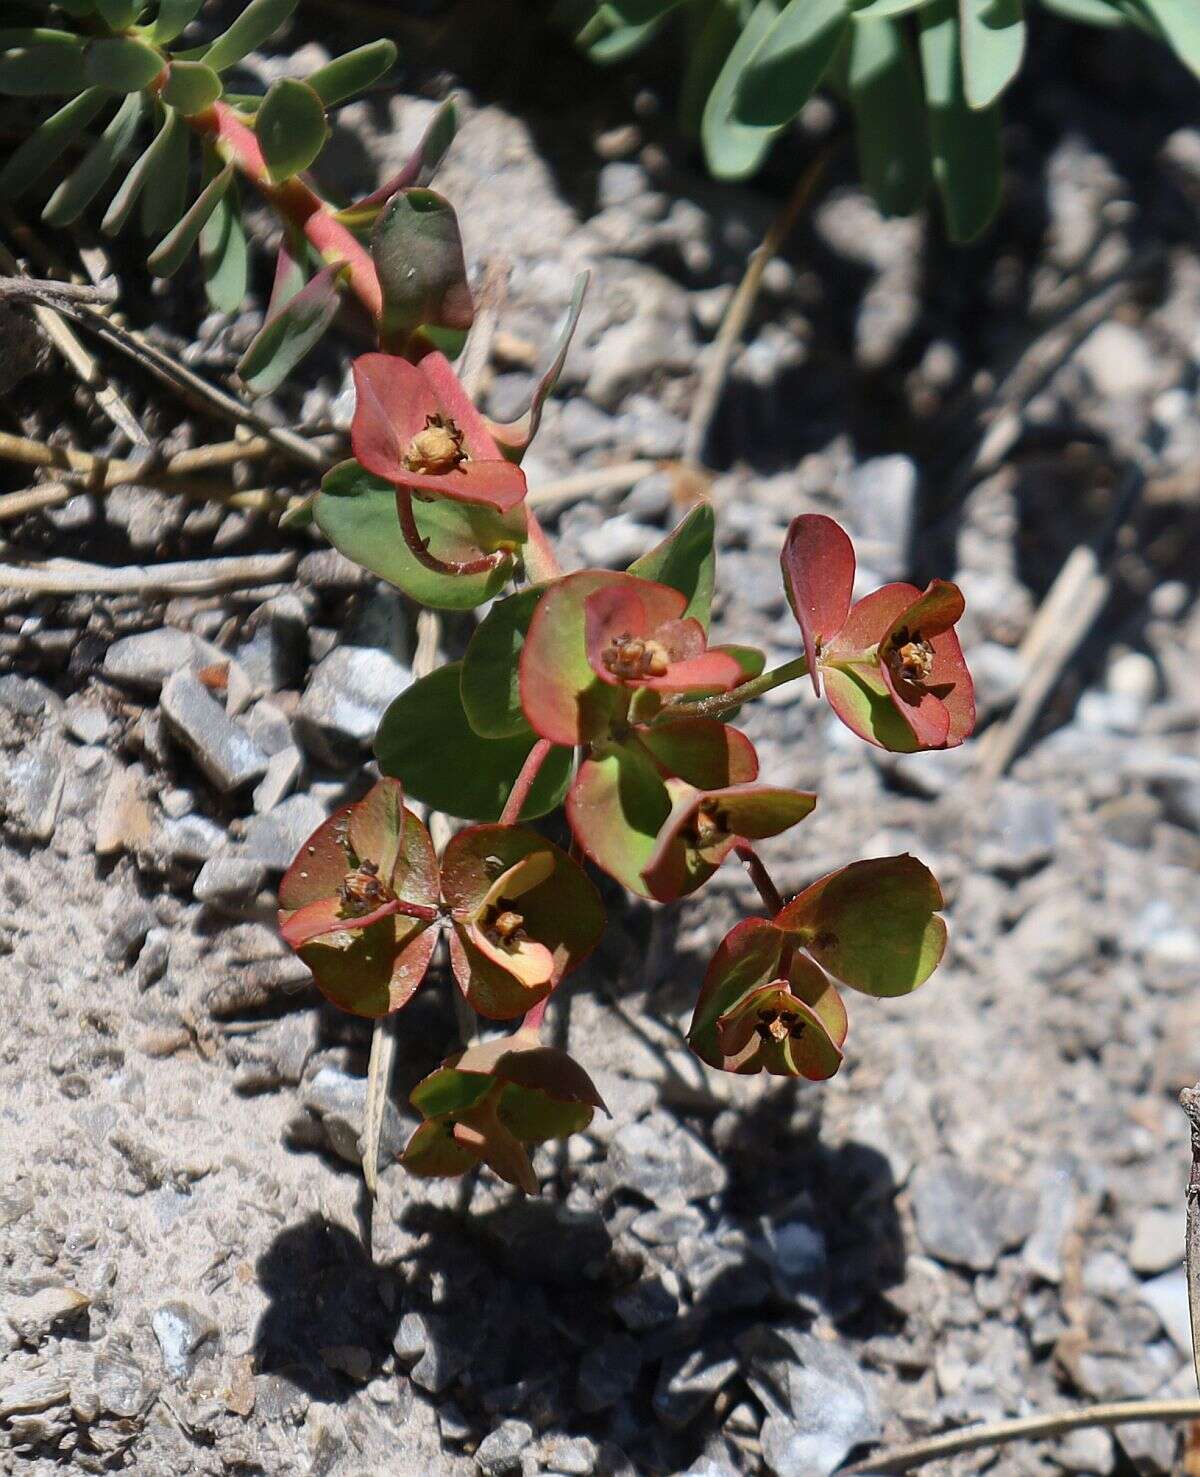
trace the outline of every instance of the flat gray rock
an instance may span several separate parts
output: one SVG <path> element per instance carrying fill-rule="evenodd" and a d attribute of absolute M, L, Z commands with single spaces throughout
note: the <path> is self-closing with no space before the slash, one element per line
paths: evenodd
<path fill-rule="evenodd" d="M 1021 1245 L 1034 1229 L 1038 1203 L 1033 1195 L 973 1173 L 954 1160 L 942 1158 L 918 1166 L 911 1180 L 910 1193 L 918 1237 L 926 1253 L 945 1263 L 983 1272 L 992 1268 L 1002 1253 Z"/>
<path fill-rule="evenodd" d="M 338 767 L 356 762 L 370 746 L 386 707 L 412 682 L 409 669 L 386 652 L 373 648 L 344 646 L 335 648 L 319 663 L 302 698 L 296 716 L 296 728 L 305 746 L 317 759 Z"/>
<path fill-rule="evenodd" d="M 263 777 L 267 770 L 268 758 L 250 736 L 226 711 L 192 672 L 178 671 L 164 683 L 160 703 L 161 711 L 170 731 L 189 751 L 203 772 L 220 791 L 229 793 Z"/>
<path fill-rule="evenodd" d="M 195 635 L 172 627 L 164 627 L 157 630 L 133 634 L 114 642 L 106 652 L 102 670 L 108 678 L 147 693 L 157 693 L 173 674 L 228 660 L 228 656 L 217 647 Z"/>

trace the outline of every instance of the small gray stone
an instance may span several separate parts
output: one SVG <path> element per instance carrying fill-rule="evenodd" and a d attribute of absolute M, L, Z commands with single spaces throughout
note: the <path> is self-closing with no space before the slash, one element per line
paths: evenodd
<path fill-rule="evenodd" d="M 0 707 L 19 718 L 34 720 L 61 712 L 63 705 L 62 700 L 46 685 L 35 678 L 22 676 L 13 672 L 0 676 Z"/>
<path fill-rule="evenodd" d="M 165 1369 L 170 1377 L 176 1380 L 184 1380 L 192 1374 L 200 1347 L 218 1334 L 217 1324 L 183 1301 L 171 1301 L 161 1305 L 151 1316 L 151 1326 L 159 1345 Z"/>
<path fill-rule="evenodd" d="M 273 871 L 283 871 L 291 862 L 301 847 L 312 833 L 326 818 L 325 808 L 309 794 L 290 796 L 267 814 L 257 815 L 248 821 L 243 841 L 237 853 L 241 857 L 261 862 Z"/>
<path fill-rule="evenodd" d="M 698 1348 L 668 1357 L 663 1364 L 652 1401 L 654 1411 L 659 1420 L 673 1430 L 682 1430 L 700 1415 L 712 1402 L 719 1390 L 738 1372 L 738 1360 L 733 1357 L 714 1358 L 706 1349 Z"/>
<path fill-rule="evenodd" d="M 308 657 L 308 617 L 302 602 L 295 594 L 284 594 L 261 605 L 250 618 L 251 636 L 237 650 L 237 659 L 256 690 L 271 692 L 296 687 L 302 678 Z"/>
<path fill-rule="evenodd" d="M 110 1352 L 95 1355 L 93 1380 L 101 1409 L 119 1418 L 132 1419 L 142 1411 L 152 1394 L 141 1368 L 128 1353 Z"/>
<path fill-rule="evenodd" d="M 387 706 L 412 682 L 410 670 L 384 651 L 361 647 L 339 646 L 329 653 L 316 667 L 298 708 L 296 721 L 301 740 L 315 757 L 336 767 L 355 762 L 372 741 Z"/>
<path fill-rule="evenodd" d="M 1078 1203 L 1078 1166 L 1072 1157 L 1063 1155 L 1049 1162 L 1040 1175 L 1037 1190 L 1037 1211 L 1034 1227 L 1023 1248 L 1022 1261 L 1034 1275 L 1054 1285 L 1060 1284 L 1063 1276 L 1063 1249 L 1077 1217 Z"/>
<path fill-rule="evenodd" d="M 208 778 L 224 793 L 229 793 L 264 776 L 267 768 L 267 757 L 242 726 L 232 719 L 200 681 L 190 671 L 178 671 L 164 682 L 161 699 L 161 711 L 171 731 L 185 745 Z"/>
<path fill-rule="evenodd" d="M 161 862 L 191 865 L 204 863 L 226 845 L 226 833 L 223 827 L 202 815 L 186 814 L 178 818 L 164 818 L 156 827 L 152 834 L 148 848 L 152 856 Z"/>
<path fill-rule="evenodd" d="M 29 1296 L 10 1299 L 5 1306 L 5 1317 L 14 1330 L 24 1341 L 35 1345 L 41 1342 L 52 1328 L 80 1316 L 90 1305 L 91 1298 L 71 1287 L 45 1287 Z"/>
<path fill-rule="evenodd" d="M 7 1376 L 0 1372 L 0 1420 L 9 1420 L 16 1415 L 40 1412 L 66 1402 L 70 1396 L 70 1385 L 60 1374 L 42 1369 Z"/>
<path fill-rule="evenodd" d="M 83 744 L 99 744 L 107 735 L 111 726 L 109 716 L 98 706 L 86 705 L 67 709 L 65 722 L 68 732 Z"/>
<path fill-rule="evenodd" d="M 1181 1264 L 1184 1252 L 1185 1218 L 1181 1209 L 1152 1209 L 1141 1212 L 1135 1222 L 1129 1256 L 1130 1266 L 1140 1275 L 1152 1275 L 1162 1273 Z"/>
<path fill-rule="evenodd" d="M 609 1150 L 608 1171 L 615 1185 L 634 1190 L 660 1208 L 681 1208 L 689 1202 L 721 1193 L 728 1182 L 728 1171 L 703 1143 L 668 1114 L 658 1111 L 642 1121 L 625 1125 L 614 1136 Z"/>
<path fill-rule="evenodd" d="M 580 1364 L 575 1397 L 582 1411 L 591 1413 L 607 1409 L 617 1404 L 632 1390 L 639 1376 L 641 1365 L 641 1356 L 637 1342 L 626 1334 L 611 1334 L 602 1338 L 585 1353 Z"/>
<path fill-rule="evenodd" d="M 1059 818 L 1058 807 L 1052 799 L 1029 786 L 1016 781 L 1007 781 L 998 786 L 988 807 L 978 860 L 983 867 L 1002 874 L 1022 874 L 1052 859 L 1058 844 Z"/>
<path fill-rule="evenodd" d="M 1076 352 L 1076 360 L 1086 371 L 1097 393 L 1105 399 L 1148 394 L 1160 379 L 1161 366 L 1144 338 L 1136 328 L 1113 319 L 1100 322 Z"/>
<path fill-rule="evenodd" d="M 896 454 L 872 458 L 856 468 L 848 480 L 846 506 L 848 520 L 859 536 L 856 546 L 860 559 L 885 580 L 896 580 L 906 572 L 915 511 L 918 482 L 917 469 L 909 457 Z"/>
<path fill-rule="evenodd" d="M 680 1305 L 677 1291 L 667 1287 L 662 1276 L 653 1275 L 642 1278 L 616 1296 L 612 1303 L 613 1312 L 632 1333 L 642 1332 L 672 1321 L 679 1315 Z M 671 1276 L 677 1287 L 677 1281 L 672 1274 L 666 1274 Z"/>
<path fill-rule="evenodd" d="M 1037 1205 L 1033 1195 L 973 1173 L 952 1159 L 934 1160 L 919 1166 L 912 1177 L 910 1193 L 918 1237 L 927 1253 L 941 1261 L 979 1271 L 991 1270 L 1002 1253 L 1022 1244 L 1034 1227 Z"/>
<path fill-rule="evenodd" d="M 65 772 L 57 757 L 46 749 L 30 747 L 12 754 L 0 756 L 0 811 L 6 828 L 19 839 L 43 843 L 48 842 L 54 833 L 65 782 Z"/>
<path fill-rule="evenodd" d="M 1156 1313 L 1165 1331 L 1180 1353 L 1190 1357 L 1192 1350 L 1187 1280 L 1184 1270 L 1180 1269 L 1167 1272 L 1143 1284 L 1139 1295 Z"/>
<path fill-rule="evenodd" d="M 596 1444 L 586 1437 L 565 1438 L 552 1437 L 544 1443 L 541 1457 L 545 1470 L 567 1477 L 587 1477 L 596 1470 L 599 1454 Z"/>
<path fill-rule="evenodd" d="M 225 852 L 212 857 L 204 864 L 193 885 L 193 895 L 196 900 L 223 911 L 228 911 L 237 916 L 252 907 L 258 895 L 266 885 L 268 869 L 262 861 Z"/>
<path fill-rule="evenodd" d="M 585 532 L 580 539 L 580 548 L 584 558 L 590 566 L 601 568 L 624 568 L 655 545 L 661 538 L 660 531 L 639 523 L 623 514 L 607 519 L 596 527 Z"/>
<path fill-rule="evenodd" d="M 136 970 L 136 979 L 139 989 L 146 990 L 158 981 L 165 973 L 169 962 L 170 950 L 173 935 L 169 929 L 155 926 L 148 931 L 145 942 L 139 955 Z"/>
<path fill-rule="evenodd" d="M 207 665 L 223 662 L 229 658 L 219 648 L 190 633 L 169 626 L 157 630 L 130 635 L 113 643 L 106 653 L 103 668 L 105 675 L 113 680 L 149 693 L 157 693 L 172 675 L 182 671 L 194 671 Z"/>
<path fill-rule="evenodd" d="M 273 809 L 296 788 L 304 772 L 304 760 L 301 751 L 293 744 L 271 755 L 265 776 L 253 792 L 253 803 L 256 813 L 264 813 Z"/>
<path fill-rule="evenodd" d="M 271 756 L 294 745 L 292 724 L 284 711 L 275 703 L 265 699 L 252 705 L 242 720 L 242 725 L 266 755 Z"/>
<path fill-rule="evenodd" d="M 364 1078 L 354 1077 L 331 1066 L 324 1066 L 301 1089 L 301 1102 L 320 1122 L 331 1149 L 350 1164 L 360 1164 L 361 1156 L 358 1146 L 365 1120 L 367 1083 Z M 403 1151 L 407 1135 L 397 1108 L 389 1101 L 386 1107 L 380 1146 L 380 1167 L 396 1160 Z"/>
<path fill-rule="evenodd" d="M 533 1441 L 533 1431 L 530 1425 L 520 1420 L 511 1419 L 505 1421 L 482 1441 L 475 1454 L 476 1467 L 487 1477 L 500 1477 L 504 1474 L 521 1469 L 521 1454 Z"/>

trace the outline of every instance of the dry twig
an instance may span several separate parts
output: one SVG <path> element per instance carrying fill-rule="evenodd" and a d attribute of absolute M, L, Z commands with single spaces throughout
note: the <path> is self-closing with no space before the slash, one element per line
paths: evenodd
<path fill-rule="evenodd" d="M 209 594 L 236 588 L 273 584 L 289 578 L 295 566 L 295 554 L 282 554 L 171 562 L 150 566 L 133 565 L 115 569 L 66 559 L 19 565 L 0 563 L 0 590 L 21 591 L 37 594 L 74 594 L 83 593 L 160 595 Z"/>

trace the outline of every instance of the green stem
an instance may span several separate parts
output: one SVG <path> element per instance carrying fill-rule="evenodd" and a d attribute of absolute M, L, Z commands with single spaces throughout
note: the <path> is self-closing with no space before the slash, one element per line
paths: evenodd
<path fill-rule="evenodd" d="M 742 684 L 728 692 L 706 698 L 669 704 L 661 712 L 655 722 L 659 723 L 682 717 L 717 717 L 788 682 L 808 675 L 808 665 L 806 657 L 801 656 Z"/>

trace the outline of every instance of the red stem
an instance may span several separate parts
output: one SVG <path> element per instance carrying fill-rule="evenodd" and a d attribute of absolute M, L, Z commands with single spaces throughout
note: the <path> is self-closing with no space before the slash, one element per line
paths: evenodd
<path fill-rule="evenodd" d="M 311 187 L 298 177 L 275 183 L 271 181 L 256 133 L 246 125 L 231 106 L 219 101 L 203 111 L 186 117 L 187 123 L 200 135 L 211 140 L 219 155 L 251 180 L 282 218 L 298 227 L 328 265 L 341 260 L 347 264 L 351 286 L 376 323 L 382 314 L 382 291 L 371 255 L 365 246 L 335 218 L 331 208 Z"/>
<path fill-rule="evenodd" d="M 735 853 L 744 864 L 766 907 L 773 916 L 781 911 L 784 905 L 782 897 L 772 880 L 766 866 L 748 841 L 740 840 L 734 846 Z"/>
<path fill-rule="evenodd" d="M 540 1033 L 543 1020 L 551 997 L 552 991 L 527 1012 L 521 1023 L 520 1030 L 529 1030 Z"/>
<path fill-rule="evenodd" d="M 498 823 L 505 825 L 516 824 L 533 785 L 554 744 L 549 739 L 539 739 L 530 750 L 507 798 Z"/>
<path fill-rule="evenodd" d="M 501 551 L 469 561 L 445 561 L 430 553 L 427 540 L 421 534 L 413 514 L 411 490 L 399 486 L 396 490 L 396 501 L 400 524 L 406 545 L 415 558 L 426 568 L 436 573 L 457 576 L 485 573 L 495 568 L 507 555 Z"/>

